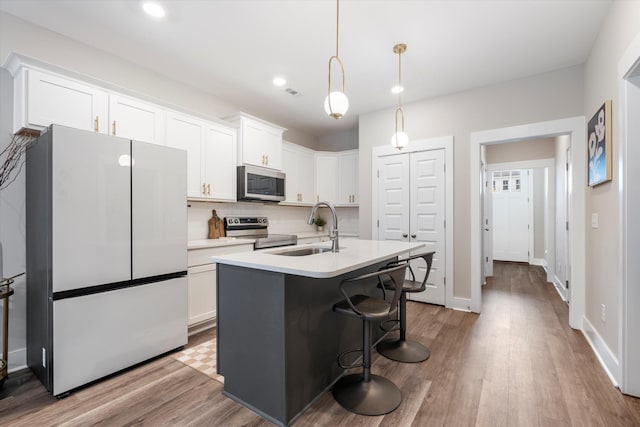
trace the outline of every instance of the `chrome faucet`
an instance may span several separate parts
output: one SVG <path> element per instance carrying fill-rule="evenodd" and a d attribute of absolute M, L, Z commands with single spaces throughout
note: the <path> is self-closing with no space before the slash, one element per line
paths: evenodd
<path fill-rule="evenodd" d="M 318 207 L 323 206 L 328 207 L 331 211 L 333 218 L 333 227 L 329 227 L 329 237 L 332 242 L 332 252 L 339 252 L 338 223 L 337 216 L 335 208 L 332 203 L 324 201 L 317 203 L 313 205 L 310 215 L 307 221 L 309 225 L 313 224 Z"/>

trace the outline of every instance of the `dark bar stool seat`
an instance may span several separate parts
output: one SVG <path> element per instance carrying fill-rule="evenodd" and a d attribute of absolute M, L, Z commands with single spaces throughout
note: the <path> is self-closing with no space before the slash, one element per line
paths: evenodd
<path fill-rule="evenodd" d="M 377 351 L 382 355 L 392 360 L 407 363 L 417 363 L 426 360 L 430 357 L 430 350 L 422 344 L 418 342 L 406 339 L 406 294 L 421 292 L 425 291 L 427 281 L 431 268 L 435 251 L 412 256 L 391 265 L 405 264 L 409 267 L 410 279 L 404 280 L 400 299 L 399 320 L 394 319 L 383 323 L 381 326 L 384 330 L 389 331 L 400 330 L 400 337 L 396 340 L 387 340 L 380 342 L 377 346 Z M 409 264 L 410 260 L 421 258 L 426 262 L 426 272 L 423 281 L 417 281 L 413 269 Z M 385 329 L 385 324 L 390 322 L 395 322 L 397 326 L 392 329 Z M 383 286 L 387 289 L 394 289 L 394 284 L 383 281 Z"/>
<path fill-rule="evenodd" d="M 338 365 L 345 369 L 363 366 L 362 373 L 349 374 L 338 380 L 333 388 L 334 398 L 347 410 L 362 415 L 383 415 L 393 411 L 399 406 L 402 400 L 401 392 L 395 384 L 382 376 L 371 374 L 371 354 L 372 320 L 383 319 L 396 312 L 406 271 L 407 263 L 385 268 L 379 271 L 344 280 L 340 283 L 340 289 L 345 299 L 335 304 L 333 308 L 336 313 L 358 318 L 362 320 L 363 328 L 363 349 L 344 352 L 338 358 Z M 393 288 L 394 293 L 391 302 L 361 294 L 349 295 L 346 289 L 367 283 L 375 283 L 396 284 Z M 342 363 L 342 358 L 348 354 L 362 351 L 363 363 L 346 366 Z"/>

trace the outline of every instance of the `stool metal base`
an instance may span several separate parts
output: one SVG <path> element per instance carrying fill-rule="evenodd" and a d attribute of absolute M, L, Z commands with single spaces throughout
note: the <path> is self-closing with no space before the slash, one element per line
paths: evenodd
<path fill-rule="evenodd" d="M 357 414 L 372 416 L 384 415 L 393 411 L 399 406 L 402 400 L 401 392 L 395 384 L 386 378 L 371 373 L 369 382 L 364 381 L 362 373 L 358 374 L 351 374 L 343 377 L 333 386 L 333 395 L 337 402 L 346 409 Z"/>
<path fill-rule="evenodd" d="M 417 363 L 427 360 L 430 356 L 430 350 L 423 345 L 415 341 L 405 340 L 396 340 L 394 341 L 384 341 L 379 343 L 376 348 L 378 353 L 389 359 L 400 362 L 409 363 Z"/>

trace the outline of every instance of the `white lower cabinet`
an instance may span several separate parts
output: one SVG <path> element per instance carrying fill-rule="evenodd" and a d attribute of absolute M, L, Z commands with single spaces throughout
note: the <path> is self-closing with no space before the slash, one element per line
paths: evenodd
<path fill-rule="evenodd" d="M 190 249 L 187 254 L 188 260 L 188 319 L 189 333 L 192 334 L 214 326 L 213 320 L 216 318 L 217 306 L 216 290 L 217 286 L 216 267 L 217 264 L 211 261 L 211 257 L 215 255 L 221 255 L 239 252 L 248 252 L 253 251 L 253 242 L 237 245 Z"/>
<path fill-rule="evenodd" d="M 210 320 L 216 317 L 216 264 L 201 265 L 203 266 L 192 267 L 188 269 L 188 325 L 191 326 L 204 321 Z"/>

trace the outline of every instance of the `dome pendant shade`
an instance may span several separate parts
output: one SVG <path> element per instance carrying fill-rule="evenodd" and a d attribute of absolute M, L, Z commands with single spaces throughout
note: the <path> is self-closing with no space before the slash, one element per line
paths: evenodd
<path fill-rule="evenodd" d="M 407 146 L 409 141 L 409 137 L 406 133 L 402 131 L 398 131 L 393 135 L 391 140 L 391 144 L 394 148 L 401 149 Z"/>
<path fill-rule="evenodd" d="M 331 92 L 325 99 L 324 104 L 325 112 L 331 117 L 335 119 L 340 119 L 347 112 L 349 105 L 348 99 L 344 93 L 340 91 Z"/>

